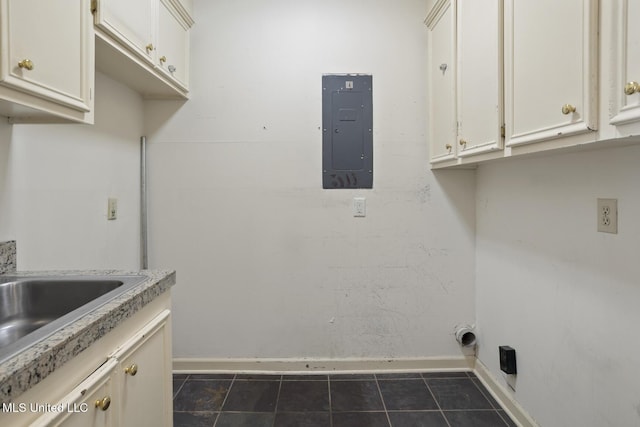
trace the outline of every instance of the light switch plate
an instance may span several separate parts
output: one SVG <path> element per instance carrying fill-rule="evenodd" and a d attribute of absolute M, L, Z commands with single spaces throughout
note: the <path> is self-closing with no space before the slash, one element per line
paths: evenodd
<path fill-rule="evenodd" d="M 109 220 L 113 220 L 117 219 L 117 199 L 115 198 L 108 198 L 108 202 L 107 219 Z"/>
<path fill-rule="evenodd" d="M 366 199 L 363 197 L 354 197 L 353 202 L 353 216 L 356 217 L 365 217 L 366 215 Z"/>

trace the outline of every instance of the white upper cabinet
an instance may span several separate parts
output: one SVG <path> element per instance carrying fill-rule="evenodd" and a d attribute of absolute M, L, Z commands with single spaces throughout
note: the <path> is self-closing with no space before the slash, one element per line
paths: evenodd
<path fill-rule="evenodd" d="M 97 26 L 106 33 L 120 41 L 133 53 L 150 64 L 154 63 L 156 32 L 156 18 L 157 10 L 155 6 L 158 0 L 99 0 L 95 14 Z"/>
<path fill-rule="evenodd" d="M 598 27 L 598 0 L 505 0 L 505 87 L 506 145 L 510 147 L 593 131 L 597 129 Z"/>
<path fill-rule="evenodd" d="M 189 29 L 190 25 L 186 16 L 182 16 L 178 10 L 172 6 L 169 0 L 161 0 L 159 4 L 158 17 L 159 28 L 158 32 L 157 63 L 161 71 L 172 78 L 186 90 L 188 87 L 189 65 Z"/>
<path fill-rule="evenodd" d="M 188 98 L 189 48 L 189 30 L 194 23 L 188 11 L 179 0 L 143 0 L 132 2 L 125 0 L 93 0 L 96 31 L 96 65 L 97 69 L 126 84 L 139 92 L 146 98 Z"/>
<path fill-rule="evenodd" d="M 458 73 L 457 88 L 458 135 L 457 144 L 458 157 L 464 157 L 503 149 L 502 127 L 504 122 L 503 111 L 503 82 L 502 77 L 503 63 L 502 28 L 503 0 L 474 0 L 472 1 L 458 1 L 457 6 L 458 23 L 457 28 L 457 54 L 458 60 L 457 69 Z"/>
<path fill-rule="evenodd" d="M 429 42 L 429 107 L 430 115 L 429 119 L 430 153 L 432 163 L 442 162 L 455 159 L 456 148 L 454 142 L 456 137 L 455 82 L 456 77 L 455 70 L 455 2 L 438 0 L 425 21 L 430 31 Z"/>
<path fill-rule="evenodd" d="M 88 2 L 59 0 L 40 1 L 36 0 L 0 0 L 0 39 L 2 47 L 0 51 L 0 114 L 9 117 L 12 122 L 42 122 L 71 121 L 93 123 L 94 48 L 92 19 Z"/>
<path fill-rule="evenodd" d="M 626 135 L 632 132 L 636 134 L 640 133 L 640 80 L 640 27 L 637 22 L 640 15 L 640 1 L 634 0 L 620 0 L 613 16 L 613 25 L 611 25 L 615 47 L 613 66 L 613 90 L 611 104 L 610 124 L 618 126 L 619 131 Z M 629 127 L 634 124 L 633 130 Z"/>

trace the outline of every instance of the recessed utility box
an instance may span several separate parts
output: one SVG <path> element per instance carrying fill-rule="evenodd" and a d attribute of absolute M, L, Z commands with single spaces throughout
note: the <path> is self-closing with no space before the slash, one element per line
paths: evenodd
<path fill-rule="evenodd" d="M 373 139 L 372 106 L 372 76 L 357 74 L 334 74 L 322 76 L 322 110 L 323 132 L 322 148 L 323 156 L 323 188 L 327 189 L 350 188 L 372 188 L 373 180 Z"/>
<path fill-rule="evenodd" d="M 516 361 L 516 354 L 515 349 L 509 346 L 499 346 L 500 364 L 500 369 L 507 374 L 517 374 Z"/>

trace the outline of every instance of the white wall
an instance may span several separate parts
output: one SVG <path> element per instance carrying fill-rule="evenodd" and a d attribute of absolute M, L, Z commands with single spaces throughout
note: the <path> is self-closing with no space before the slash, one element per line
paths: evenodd
<path fill-rule="evenodd" d="M 241 2 L 196 0 L 193 7 L 197 22 L 192 33 L 191 100 L 186 103 L 147 102 L 150 182 L 150 267 L 177 268 L 178 284 L 174 289 L 174 356 L 211 358 L 390 357 L 460 356 L 453 334 L 455 324 L 474 320 L 474 172 L 441 172 L 436 176 L 429 170 L 426 135 L 426 6 L 422 0 L 247 1 Z M 374 190 L 321 190 L 321 77 L 323 73 L 372 73 L 374 105 Z M 367 218 L 353 218 L 351 205 L 353 196 L 367 197 Z"/>
<path fill-rule="evenodd" d="M 143 101 L 138 94 L 98 73 L 96 79 L 95 125 L 0 125 L 0 236 L 0 240 L 17 239 L 18 270 L 114 268 L 121 269 L 139 269 L 139 138 L 144 133 Z M 106 221 L 107 197 L 118 197 L 119 217 L 116 221 Z"/>
<path fill-rule="evenodd" d="M 637 328 L 640 323 L 640 261 L 640 200 L 638 186 L 640 182 L 640 147 L 635 146 L 576 154 L 558 155 L 528 160 L 511 159 L 502 163 L 480 166 L 477 175 L 477 316 L 480 344 L 479 357 L 507 387 L 504 375 L 499 371 L 498 345 L 510 345 L 516 349 L 518 368 L 515 397 L 545 427 L 585 426 L 602 427 L 632 426 L 640 424 L 640 404 L 638 358 L 640 347 Z M 617 235 L 596 232 L 596 198 L 618 198 L 619 230 Z"/>

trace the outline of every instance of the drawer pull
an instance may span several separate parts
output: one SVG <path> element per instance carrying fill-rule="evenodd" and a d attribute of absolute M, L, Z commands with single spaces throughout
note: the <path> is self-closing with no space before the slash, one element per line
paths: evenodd
<path fill-rule="evenodd" d="M 145 50 L 146 48 L 147 53 L 149 53 L 154 50 L 154 47 L 152 43 L 148 43 L 150 44 L 146 45 Z"/>

